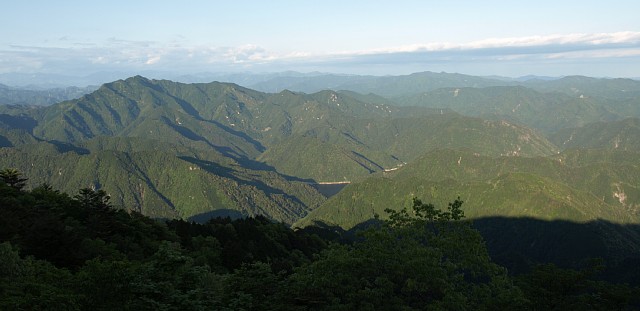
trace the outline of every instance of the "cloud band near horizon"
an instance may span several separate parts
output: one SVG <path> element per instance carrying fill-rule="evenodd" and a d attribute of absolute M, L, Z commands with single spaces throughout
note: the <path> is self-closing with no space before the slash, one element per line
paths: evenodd
<path fill-rule="evenodd" d="M 186 46 L 175 43 L 140 41 L 130 41 L 111 39 L 100 45 L 77 42 L 70 44 L 68 38 L 60 38 L 61 47 L 39 46 L 6 46 L 0 50 L 0 73 L 20 72 L 25 73 L 62 73 L 85 74 L 107 70 L 155 70 L 187 73 L 209 71 L 262 71 L 311 70 L 329 71 L 333 68 L 350 68 L 361 72 L 371 66 L 392 68 L 413 65 L 445 65 L 449 63 L 480 65 L 516 62 L 524 64 L 528 62 L 537 63 L 567 61 L 577 62 L 621 60 L 640 57 L 640 32 L 626 31 L 624 32 L 584 34 L 563 34 L 506 38 L 493 38 L 463 43 L 438 42 L 358 51 L 338 51 L 327 53 L 315 53 L 303 51 L 270 51 L 257 45 L 247 45 L 235 47 L 201 46 Z"/>

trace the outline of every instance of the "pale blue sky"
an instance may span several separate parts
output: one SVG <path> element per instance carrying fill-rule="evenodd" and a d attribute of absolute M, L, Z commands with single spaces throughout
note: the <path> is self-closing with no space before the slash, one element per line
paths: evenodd
<path fill-rule="evenodd" d="M 245 71 L 272 72 L 288 70 L 372 74 L 401 74 L 429 70 L 484 75 L 561 75 L 580 74 L 594 76 L 640 77 L 640 1 L 455 1 L 160 1 L 35 1 L 5 1 L 0 17 L 0 72 L 87 74 L 100 71 L 163 71 L 179 73 Z"/>

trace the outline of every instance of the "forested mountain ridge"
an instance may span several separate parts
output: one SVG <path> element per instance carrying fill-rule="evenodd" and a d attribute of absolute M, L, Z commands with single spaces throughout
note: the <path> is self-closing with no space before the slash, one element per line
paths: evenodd
<path fill-rule="evenodd" d="M 583 126 L 592 122 L 616 121 L 628 117 L 640 117 L 638 106 L 640 102 L 640 81 L 631 79 L 596 78 L 581 76 L 569 76 L 550 79 L 515 79 L 483 77 L 446 73 L 420 72 L 415 74 L 396 76 L 381 76 L 329 75 L 278 77 L 249 86 L 264 91 L 277 91 L 285 89 L 307 92 L 314 92 L 325 89 L 352 91 L 365 94 L 372 93 L 385 97 L 400 105 L 413 105 L 440 108 L 449 108 L 461 114 L 491 119 L 504 119 L 528 126 L 548 134 L 552 133 L 563 128 Z"/>
<path fill-rule="evenodd" d="M 0 149 L 0 165 L 7 167 L 12 165 L 33 176 L 32 187 L 45 183 L 59 186 L 62 190 L 84 188 L 103 189 L 109 193 L 115 206 L 128 206 L 141 213 L 156 217 L 202 220 L 217 216 L 229 216 L 233 217 L 266 215 L 275 220 L 290 223 L 306 215 L 308 211 L 319 205 L 325 199 L 314 189 L 305 183 L 289 181 L 288 177 L 269 170 L 252 169 L 214 152 L 191 153 L 187 150 L 172 150 L 170 145 L 163 145 L 159 142 L 132 138 L 116 141 L 103 138 L 86 142 L 90 145 L 100 145 L 104 150 L 97 148 L 91 151 L 84 149 L 61 152 L 55 146 L 45 143 Z M 137 149 L 130 149 L 121 144 L 135 144 Z M 120 143 L 119 150 L 110 147 Z"/>
<path fill-rule="evenodd" d="M 45 140 L 77 143 L 100 136 L 145 137 L 202 150 L 214 149 L 226 155 L 238 159 L 259 157 L 267 148 L 271 149 L 260 158 L 278 168 L 283 150 L 289 150 L 291 145 L 300 146 L 296 141 L 302 141 L 323 153 L 326 145 L 346 155 L 337 162 L 345 164 L 349 179 L 387 168 L 391 168 L 443 143 L 456 146 L 469 145 L 483 153 L 496 154 L 520 153 L 524 155 L 553 154 L 555 147 L 530 130 L 506 123 L 486 122 L 457 115 L 438 109 L 396 107 L 384 99 L 327 91 L 307 95 L 285 91 L 275 94 L 260 93 L 231 84 L 218 83 L 200 84 L 184 84 L 167 81 L 149 80 L 139 76 L 103 85 L 99 90 L 81 98 L 42 109 L 25 109 L 22 118 L 29 118 L 32 136 Z M 321 162 L 303 177 L 319 179 L 341 179 L 343 175 L 319 173 L 329 163 Z M 408 147 L 426 132 L 434 132 L 426 143 L 415 144 L 418 148 Z M 474 139 L 457 139 L 461 134 L 479 135 Z M 472 125 L 458 130 L 457 122 Z M 496 136 L 506 137 L 499 141 L 487 141 Z M 295 153 L 302 159 L 316 156 Z M 316 157 L 332 157 L 335 152 Z M 10 110 L 11 115 L 19 114 L 14 110 Z M 285 169 L 285 173 L 299 173 Z"/>
<path fill-rule="evenodd" d="M 220 82 L 187 84 L 163 80 L 152 80 L 139 76 L 107 83 L 94 92 L 77 99 L 42 108 L 3 106 L 0 110 L 0 145 L 5 147 L 0 163 L 30 173 L 32 188 L 45 181 L 67 191 L 82 187 L 109 188 L 117 205 L 132 206 L 152 216 L 189 218 L 201 215 L 265 215 L 291 224 L 324 202 L 324 198 L 306 183 L 319 181 L 338 182 L 359 182 L 377 174 L 391 174 L 405 166 L 413 167 L 412 171 L 428 173 L 433 169 L 410 165 L 425 157 L 425 153 L 440 154 L 450 162 L 461 160 L 454 150 L 467 149 L 474 157 L 503 159 L 553 156 L 561 150 L 537 131 L 517 124 L 536 116 L 541 123 L 536 127 L 570 125 L 567 118 L 590 101 L 558 93 L 542 93 L 519 86 L 491 86 L 493 82 L 461 75 L 450 75 L 434 87 L 451 83 L 471 83 L 488 88 L 436 89 L 426 94 L 438 99 L 432 107 L 404 107 L 378 95 L 326 90 L 311 94 L 291 92 L 263 93 L 233 84 Z M 518 173 L 486 177 L 502 184 L 520 184 L 526 188 L 541 183 L 579 200 L 567 200 L 545 191 L 523 194 L 518 200 L 531 200 L 531 204 L 544 204 L 535 195 L 563 205 L 564 217 L 579 221 L 596 217 L 626 222 L 636 216 L 611 210 L 610 189 L 594 182 L 580 187 L 565 187 L 569 182 L 563 176 Z M 501 213 L 484 215 L 522 215 L 548 217 L 543 209 L 523 213 L 508 198 L 517 190 L 505 187 L 501 193 L 495 192 L 485 200 L 496 204 Z M 443 186 L 453 196 L 466 183 L 461 175 L 430 180 L 435 183 L 451 180 Z M 438 78 L 440 74 L 423 73 L 397 80 L 416 79 L 415 83 L 425 85 Z M 476 109 L 474 115 L 492 116 L 490 121 L 451 112 L 461 107 Z M 631 202 L 635 199 L 632 182 L 622 179 L 618 182 Z M 545 117 L 545 108 L 557 110 L 555 106 L 564 107 L 565 114 L 559 114 L 551 121 Z M 486 192 L 486 185 L 480 183 L 468 188 L 469 193 Z M 48 162 L 46 172 L 37 172 L 31 164 Z M 594 192 L 605 205 L 594 204 L 586 194 Z M 514 118 L 503 111 L 516 109 L 527 112 Z M 523 160 L 509 168 L 514 171 L 522 170 L 517 165 L 536 165 Z M 446 104 L 452 97 L 462 100 L 460 107 Z M 594 119 L 603 114 L 593 103 Z M 489 161 L 478 165 L 494 166 L 502 164 Z M 597 205 L 605 209 L 601 212 L 593 212 Z M 492 104 L 484 107 L 473 102 Z M 568 176 L 582 173 L 569 171 Z M 470 213 L 477 207 L 472 202 Z M 597 191 L 588 188 L 598 185 Z"/>
<path fill-rule="evenodd" d="M 543 93 L 537 90 L 521 86 L 498 86 L 483 88 L 447 88 L 396 98 L 397 102 L 404 105 L 447 108 L 465 115 L 476 116 L 491 119 L 505 119 L 537 129 L 546 134 L 550 134 L 565 128 L 584 126 L 590 123 L 597 122 L 615 121 L 631 116 L 640 116 L 640 109 L 637 104 L 640 100 L 640 95 L 628 98 L 614 97 L 594 97 L 581 94 L 567 94 L 556 91 Z"/>
<path fill-rule="evenodd" d="M 626 78 L 597 78 L 582 76 L 569 76 L 559 79 L 548 81 L 535 81 L 531 80 L 523 83 L 524 86 L 532 88 L 542 92 L 560 92 L 565 93 L 571 96 L 584 97 L 595 97 L 605 99 L 623 100 L 630 99 L 637 99 L 640 95 L 640 81 Z"/>
<path fill-rule="evenodd" d="M 340 75 L 325 74 L 313 76 L 281 77 L 275 77 L 269 80 L 252 84 L 248 87 L 267 92 L 277 92 L 287 89 L 308 93 L 312 93 L 328 89 L 337 91 L 346 90 L 364 94 L 372 93 L 387 97 L 393 97 L 401 95 L 417 93 L 447 87 L 483 87 L 505 85 L 514 85 L 514 83 L 502 80 L 454 73 L 436 73 L 427 71 L 407 75 L 391 76 L 374 76 Z"/>
<path fill-rule="evenodd" d="M 563 149 L 570 148 L 611 149 L 633 151 L 640 151 L 640 119 L 636 118 L 628 118 L 619 121 L 611 122 L 597 122 L 588 124 L 582 127 L 562 129 L 550 136 L 550 140 Z"/>
<path fill-rule="evenodd" d="M 420 197 L 439 204 L 451 197 L 460 196 L 466 203 L 466 214 L 471 218 L 500 216 L 515 217 L 524 216 L 549 220 L 559 219 L 583 222 L 600 219 L 624 223 L 637 223 L 640 218 L 640 179 L 640 166 L 638 154 L 633 152 L 597 150 L 569 150 L 551 157 L 494 157 L 482 156 L 469 150 L 439 150 L 430 152 L 397 170 L 374 175 L 358 183 L 347 186 L 337 195 L 331 198 L 295 225 L 302 226 L 320 222 L 350 228 L 378 214 L 382 215 L 386 206 L 407 206 L 413 197 Z"/>

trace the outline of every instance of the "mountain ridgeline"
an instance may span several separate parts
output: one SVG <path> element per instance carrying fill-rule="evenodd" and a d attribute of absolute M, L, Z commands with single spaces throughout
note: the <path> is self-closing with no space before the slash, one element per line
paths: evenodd
<path fill-rule="evenodd" d="M 633 310 L 640 308 L 640 124 L 640 81 L 567 77 L 559 79 L 498 79 L 430 72 L 392 77 L 287 74 L 235 79 L 258 85 L 254 89 L 220 82 L 186 84 L 137 76 L 108 83 L 81 97 L 46 106 L 34 105 L 37 94 L 7 93 L 14 98 L 27 98 L 27 102 L 0 106 L 0 169 L 0 196 L 0 304 L 2 309 L 177 309 L 264 310 L 406 309 Z"/>
<path fill-rule="evenodd" d="M 386 207 L 404 207 L 414 195 L 441 203 L 460 195 L 467 203 L 469 217 L 517 216 L 578 221 L 601 219 L 622 223 L 638 222 L 638 159 L 637 119 L 621 119 L 638 115 L 639 82 L 625 79 L 599 79 L 572 77 L 548 81 L 508 81 L 453 74 L 422 73 L 397 77 L 317 76 L 279 77 L 260 82 L 265 90 L 270 82 L 316 92 L 310 94 L 284 90 L 269 94 L 229 83 L 216 82 L 187 84 L 138 76 L 109 83 L 82 97 L 45 107 L 0 105 L 0 167 L 15 167 L 30 177 L 30 187 L 46 183 L 69 193 L 84 187 L 107 190 L 113 203 L 155 217 L 203 220 L 217 216 L 237 217 L 263 215 L 289 224 L 304 225 L 322 221 L 349 228 L 378 214 Z M 340 194 L 328 199 L 312 187 L 319 182 L 351 182 Z"/>

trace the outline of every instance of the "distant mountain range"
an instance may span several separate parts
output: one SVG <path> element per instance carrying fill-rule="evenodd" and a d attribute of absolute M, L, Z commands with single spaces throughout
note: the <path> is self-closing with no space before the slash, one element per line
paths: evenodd
<path fill-rule="evenodd" d="M 45 107 L 0 105 L 0 167 L 16 167 L 30 177 L 31 186 L 45 182 L 70 193 L 82 187 L 106 189 L 115 203 L 154 216 L 204 220 L 212 216 L 240 216 L 264 214 L 275 220 L 303 225 L 319 221 L 349 227 L 382 213 L 385 207 L 404 207 L 414 195 L 441 205 L 460 195 L 470 217 L 501 216 L 582 221 L 601 219 L 629 224 L 638 221 L 638 159 L 637 120 L 624 117 L 640 117 L 640 82 L 634 80 L 569 77 L 551 80 L 535 79 L 505 81 L 464 75 L 427 72 L 395 77 L 345 76 L 323 74 L 267 76 L 248 81 L 264 89 L 285 87 L 293 89 L 267 93 L 233 84 L 216 82 L 188 84 L 137 76 L 104 84 L 92 93 Z M 352 182 L 344 190 L 328 200 L 312 186 L 317 182 Z"/>
<path fill-rule="evenodd" d="M 81 96 L 97 89 L 97 87 L 87 86 L 89 87 L 75 87 L 53 88 L 42 89 L 36 88 L 21 88 L 11 87 L 1 84 L 0 85 L 0 105 L 30 105 L 45 106 L 68 100 L 79 98 Z"/>

